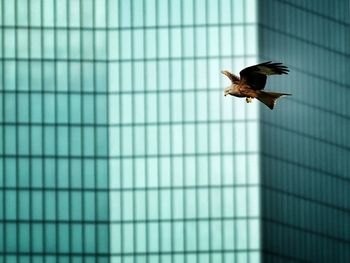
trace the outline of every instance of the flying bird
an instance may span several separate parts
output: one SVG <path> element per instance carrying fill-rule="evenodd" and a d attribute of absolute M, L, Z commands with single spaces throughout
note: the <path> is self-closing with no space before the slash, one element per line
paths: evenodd
<path fill-rule="evenodd" d="M 283 96 L 292 95 L 286 93 L 268 92 L 263 90 L 266 84 L 267 76 L 272 75 L 277 75 L 288 74 L 289 71 L 288 68 L 280 63 L 273 63 L 270 61 L 263 63 L 248 67 L 247 67 L 240 71 L 240 77 L 237 76 L 225 70 L 220 72 L 231 80 L 232 84 L 224 90 L 224 96 L 231 95 L 237 97 L 245 97 L 247 103 L 251 103 L 253 98 L 256 98 L 267 106 L 272 110 L 273 109 L 277 99 Z"/>

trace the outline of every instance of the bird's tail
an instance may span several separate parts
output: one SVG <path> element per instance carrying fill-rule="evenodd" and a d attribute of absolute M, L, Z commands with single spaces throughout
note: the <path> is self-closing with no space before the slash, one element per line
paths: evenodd
<path fill-rule="evenodd" d="M 260 91 L 259 90 L 258 95 L 259 96 L 255 97 L 267 106 L 272 110 L 273 109 L 277 99 L 283 96 L 292 95 L 290 94 L 283 93 L 269 92 L 264 91 Z"/>

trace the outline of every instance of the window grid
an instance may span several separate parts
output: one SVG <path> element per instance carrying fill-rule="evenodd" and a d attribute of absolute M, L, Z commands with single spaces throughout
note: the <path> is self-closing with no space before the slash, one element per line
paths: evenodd
<path fill-rule="evenodd" d="M 249 203 L 252 194 L 247 189 L 257 189 L 258 179 L 248 179 L 249 168 L 238 170 L 236 157 L 246 160 L 257 155 L 259 151 L 246 142 L 239 143 L 233 138 L 225 140 L 226 128 L 232 126 L 241 128 L 231 128 L 235 137 L 257 121 L 256 108 L 250 109 L 243 114 L 236 111 L 236 102 L 221 107 L 222 84 L 219 76 L 208 74 L 237 63 L 235 71 L 257 57 L 249 48 L 232 54 L 226 50 L 237 50 L 234 40 L 225 41 L 226 31 L 245 33 L 254 23 L 234 19 L 224 8 L 228 4 L 233 12 L 234 0 L 207 1 L 201 5 L 199 1 L 151 1 L 150 6 L 144 1 L 66 1 L 62 4 L 52 0 L 27 2 L 27 9 L 16 1 L 12 10 L 8 1 L 1 2 L 1 23 L 6 34 L 1 38 L 2 104 L 1 134 L 2 194 L 2 250 L 5 263 L 19 260 L 64 262 L 71 261 L 92 261 L 107 262 L 111 257 L 124 262 L 132 260 L 198 262 L 203 260 L 223 262 L 255 262 L 259 247 L 249 247 L 251 228 L 250 223 L 259 217 L 250 205 L 231 204 L 230 196 Z M 113 202 L 119 203 L 119 219 L 114 219 Z M 229 159 L 234 164 L 229 173 L 217 168 L 229 166 Z M 139 41 L 140 34 L 146 40 L 143 46 Z M 226 227 L 231 227 L 237 231 L 227 233 Z M 15 15 L 13 20 L 6 14 L 13 11 Z M 13 51 L 8 48 L 13 41 L 16 47 Z M 14 212 L 9 209 L 17 199 Z M 6 175 L 10 170 L 15 178 Z M 143 133 L 143 141 L 136 137 Z M 92 15 L 92 19 L 86 20 L 87 14 Z M 179 11 L 178 15 L 169 6 Z M 135 76 L 138 71 L 143 77 Z M 117 10 L 117 17 L 111 10 Z"/>

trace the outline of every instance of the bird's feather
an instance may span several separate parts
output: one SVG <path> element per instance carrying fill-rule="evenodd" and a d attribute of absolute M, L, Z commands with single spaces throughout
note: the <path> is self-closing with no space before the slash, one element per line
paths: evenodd
<path fill-rule="evenodd" d="M 251 88 L 255 90 L 259 90 L 264 89 L 266 82 L 267 76 L 271 75 L 275 75 L 288 74 L 288 68 L 280 63 L 273 63 L 270 61 L 248 67 L 244 69 L 240 72 L 241 81 L 244 83 L 248 84 Z"/>
<path fill-rule="evenodd" d="M 222 71 L 221 72 L 221 73 L 228 77 L 231 81 L 233 84 L 237 84 L 239 81 L 240 80 L 239 77 L 229 72 L 229 71 L 224 70 Z"/>

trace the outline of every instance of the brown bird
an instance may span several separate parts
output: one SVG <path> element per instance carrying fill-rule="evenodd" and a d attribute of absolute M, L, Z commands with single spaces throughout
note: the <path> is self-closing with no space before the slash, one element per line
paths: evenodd
<path fill-rule="evenodd" d="M 273 109 L 277 99 L 282 96 L 292 95 L 291 94 L 262 91 L 266 85 L 267 76 L 271 75 L 275 75 L 288 74 L 289 71 L 288 68 L 280 63 L 273 63 L 270 61 L 248 67 L 240 71 L 240 78 L 233 74 L 228 71 L 221 71 L 221 73 L 227 76 L 231 80 L 232 84 L 224 90 L 224 96 L 229 95 L 240 97 L 245 97 L 247 104 L 251 102 L 253 98 L 256 98 L 267 106 L 272 110 Z"/>

